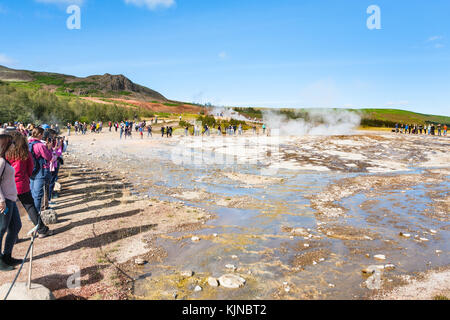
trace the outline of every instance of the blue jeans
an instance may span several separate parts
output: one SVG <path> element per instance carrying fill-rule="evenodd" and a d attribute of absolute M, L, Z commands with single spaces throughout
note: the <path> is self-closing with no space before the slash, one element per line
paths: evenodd
<path fill-rule="evenodd" d="M 22 225 L 18 208 L 15 202 L 6 199 L 6 204 L 8 211 L 5 216 L 2 212 L 0 215 L 0 252 L 2 249 L 3 238 L 6 232 L 7 234 L 5 244 L 3 252 L 4 255 L 12 254 L 13 248 L 18 238 L 18 235 L 22 227 Z"/>
<path fill-rule="evenodd" d="M 55 185 L 58 180 L 58 175 L 60 166 L 58 164 L 58 166 L 55 171 L 51 173 L 50 185 L 49 189 L 49 201 L 51 201 L 55 186 Z"/>
<path fill-rule="evenodd" d="M 40 173 L 34 178 L 36 179 L 30 179 L 30 185 L 33 199 L 34 199 L 35 206 L 39 213 L 41 211 L 42 201 L 44 197 L 44 187 L 48 184 L 50 183 L 50 177 L 51 179 L 50 172 L 46 169 L 44 174 Z"/>

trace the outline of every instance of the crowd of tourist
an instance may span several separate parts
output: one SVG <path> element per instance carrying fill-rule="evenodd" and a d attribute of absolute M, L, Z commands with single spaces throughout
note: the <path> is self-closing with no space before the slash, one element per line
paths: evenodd
<path fill-rule="evenodd" d="M 443 136 L 447 136 L 447 129 L 448 129 L 446 124 L 443 125 L 439 124 L 438 125 L 432 124 L 419 125 L 415 124 L 400 124 L 396 123 L 394 132 L 404 134 L 419 134 Z"/>
<path fill-rule="evenodd" d="M 60 129 L 58 125 L 51 126 L 47 125 L 37 126 L 30 125 L 26 127 L 21 123 L 9 123 L 0 126 L 0 253 L 0 271 L 12 270 L 24 261 L 12 257 L 12 252 L 22 226 L 20 215 L 16 202 L 20 201 L 27 213 L 29 218 L 36 227 L 39 238 L 43 238 L 53 235 L 53 231 L 48 228 L 41 219 L 41 212 L 51 209 L 52 199 L 58 196 L 54 189 L 58 179 L 59 170 L 63 162 L 63 156 L 68 144 L 67 140 L 59 135 Z"/>

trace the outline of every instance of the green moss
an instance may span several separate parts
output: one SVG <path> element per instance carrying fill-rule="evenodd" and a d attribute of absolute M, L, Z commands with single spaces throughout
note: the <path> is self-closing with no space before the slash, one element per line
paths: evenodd
<path fill-rule="evenodd" d="M 176 107 L 180 106 L 180 104 L 174 103 L 164 103 L 163 105 L 172 107 Z"/>
<path fill-rule="evenodd" d="M 65 84 L 65 77 L 61 75 L 52 75 L 54 74 L 44 75 L 40 74 L 38 75 L 34 75 L 34 81 L 32 82 L 39 84 L 50 85 L 61 86 Z"/>

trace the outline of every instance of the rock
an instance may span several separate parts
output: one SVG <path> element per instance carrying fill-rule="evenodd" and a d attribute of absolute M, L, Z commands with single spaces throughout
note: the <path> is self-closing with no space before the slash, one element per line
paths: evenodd
<path fill-rule="evenodd" d="M 212 287 L 218 287 L 219 285 L 219 283 L 217 279 L 212 277 L 209 277 L 207 280 L 208 284 Z"/>
<path fill-rule="evenodd" d="M 384 266 L 382 265 L 372 265 L 362 270 L 362 273 L 365 274 L 374 274 L 376 272 L 380 272 L 378 271 L 384 270 Z"/>
<path fill-rule="evenodd" d="M 235 274 L 226 274 L 221 276 L 218 280 L 221 286 L 231 289 L 236 289 L 244 286 L 246 282 L 247 281 L 243 278 Z"/>
<path fill-rule="evenodd" d="M 366 235 L 365 234 L 364 239 L 371 241 L 374 239 L 370 237 Z"/>
<path fill-rule="evenodd" d="M 231 258 L 235 260 L 239 258 L 238 257 L 237 255 L 232 255 Z"/>
<path fill-rule="evenodd" d="M 310 245 L 306 243 L 305 242 L 304 247 L 309 248 L 310 246 Z"/>
<path fill-rule="evenodd" d="M 294 235 L 307 236 L 308 234 L 307 230 L 303 228 L 296 228 L 292 230 L 291 233 L 292 234 Z"/>
<path fill-rule="evenodd" d="M 371 290 L 379 290 L 381 287 L 381 281 L 380 272 L 378 271 L 369 277 L 365 282 L 367 288 Z"/>
<path fill-rule="evenodd" d="M 435 251 L 437 255 L 438 254 L 442 253 L 442 250 L 437 250 Z"/>
<path fill-rule="evenodd" d="M 400 232 L 399 235 L 406 238 L 410 238 L 411 236 L 411 234 L 407 233 Z"/>
<path fill-rule="evenodd" d="M 181 274 L 181 276 L 186 277 L 192 277 L 194 274 L 195 273 L 191 270 L 185 270 L 187 271 L 182 271 Z"/>
<path fill-rule="evenodd" d="M 289 293 L 291 289 L 290 288 L 289 286 L 286 286 L 284 289 L 285 292 L 288 293 Z"/>
<path fill-rule="evenodd" d="M 196 242 L 200 241 L 200 238 L 196 236 L 194 236 L 190 239 L 194 242 Z"/>
<path fill-rule="evenodd" d="M 237 269 L 238 268 L 234 265 L 232 264 L 228 264 L 225 266 L 227 269 L 231 269 L 232 271 L 236 271 Z"/>
<path fill-rule="evenodd" d="M 384 267 L 384 269 L 388 270 L 392 270 L 395 269 L 395 265 L 393 264 L 386 264 Z"/>
<path fill-rule="evenodd" d="M 55 300 L 55 298 L 50 290 L 43 286 L 39 284 L 31 283 L 31 290 L 28 290 L 28 287 L 26 283 L 16 283 L 10 293 L 7 300 Z M 3 300 L 7 293 L 12 283 L 5 283 L 0 288 L 0 298 Z"/>
<path fill-rule="evenodd" d="M 138 265 L 142 265 L 146 264 L 146 261 L 144 259 L 140 258 L 136 258 L 135 260 L 135 264 Z"/>
<path fill-rule="evenodd" d="M 436 234 L 438 232 L 436 230 L 430 229 L 430 231 L 432 234 Z"/>
<path fill-rule="evenodd" d="M 55 211 L 51 209 L 50 210 L 46 210 L 41 212 L 41 218 L 44 223 L 44 224 L 48 225 L 55 224 L 58 222 L 57 215 L 56 211 Z"/>
<path fill-rule="evenodd" d="M 195 292 L 199 292 L 203 290 L 202 287 L 201 287 L 197 285 L 194 289 Z"/>
<path fill-rule="evenodd" d="M 328 286 L 331 288 L 334 288 L 335 286 L 335 285 L 330 283 Z"/>
<path fill-rule="evenodd" d="M 429 239 L 421 237 L 421 238 L 418 239 L 421 241 L 425 241 L 423 242 L 429 241 Z"/>
<path fill-rule="evenodd" d="M 218 235 L 219 234 L 215 233 L 214 232 L 213 237 L 218 237 Z"/>
<path fill-rule="evenodd" d="M 386 256 L 381 254 L 377 254 L 379 255 L 375 255 L 374 258 L 380 260 L 386 260 Z"/>
<path fill-rule="evenodd" d="M 54 191 L 59 192 L 61 191 L 61 184 L 57 182 L 55 184 Z"/>

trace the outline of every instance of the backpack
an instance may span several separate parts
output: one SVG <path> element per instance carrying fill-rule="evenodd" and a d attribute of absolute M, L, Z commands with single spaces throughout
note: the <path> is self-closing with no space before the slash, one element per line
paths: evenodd
<path fill-rule="evenodd" d="M 35 154 L 33 149 L 34 145 L 41 142 L 36 140 L 30 143 L 29 144 L 29 150 L 32 155 L 34 164 L 34 168 L 31 176 L 30 179 L 34 179 L 42 169 L 43 172 L 43 165 L 40 160 L 44 160 L 41 158 L 38 159 Z"/>
<path fill-rule="evenodd" d="M 11 165 L 9 161 L 7 159 L 3 158 L 5 160 L 5 164 L 3 168 L 2 172 L 0 176 L 0 184 L 2 183 L 4 174 L 6 169 L 7 164 L 8 165 Z"/>

